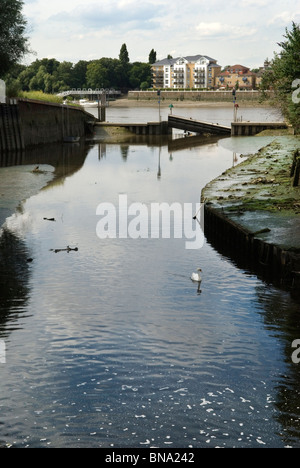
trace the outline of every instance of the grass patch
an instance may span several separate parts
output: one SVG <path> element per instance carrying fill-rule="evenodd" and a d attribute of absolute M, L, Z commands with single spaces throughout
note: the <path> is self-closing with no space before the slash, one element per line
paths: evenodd
<path fill-rule="evenodd" d="M 63 104 L 63 98 L 55 95 L 50 94 L 46 94 L 41 91 L 30 91 L 28 92 L 24 91 L 20 91 L 18 97 L 20 98 L 34 100 L 44 102 L 59 104 Z"/>

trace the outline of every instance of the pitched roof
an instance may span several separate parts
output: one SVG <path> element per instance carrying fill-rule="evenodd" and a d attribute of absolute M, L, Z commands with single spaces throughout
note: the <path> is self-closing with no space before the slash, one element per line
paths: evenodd
<path fill-rule="evenodd" d="M 237 72 L 242 72 L 244 73 L 250 70 L 249 67 L 248 67 L 238 64 L 235 65 L 226 67 L 226 70 L 231 71 L 229 70 L 233 70 L 235 74 Z"/>
<path fill-rule="evenodd" d="M 153 64 L 152 66 L 157 66 L 155 67 L 169 65 L 174 65 L 178 60 L 182 58 L 188 61 L 189 62 L 197 62 L 200 58 L 204 57 L 205 58 L 211 62 L 217 62 L 217 60 L 205 55 L 200 54 L 193 56 L 179 57 L 170 59 L 166 58 Z"/>
<path fill-rule="evenodd" d="M 167 58 L 157 62 L 152 65 L 153 66 L 157 66 L 172 65 L 176 63 L 179 58 L 179 57 L 177 58 L 169 59 Z"/>

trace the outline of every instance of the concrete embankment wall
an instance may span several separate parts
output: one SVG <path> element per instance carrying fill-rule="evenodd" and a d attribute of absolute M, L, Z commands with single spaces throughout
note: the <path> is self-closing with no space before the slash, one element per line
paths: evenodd
<path fill-rule="evenodd" d="M 233 257 L 242 268 L 253 270 L 264 278 L 300 291 L 300 240 L 299 236 L 300 228 L 300 198 L 299 175 L 295 170 L 297 164 L 300 139 L 296 136 L 283 136 L 277 138 L 256 153 L 250 156 L 242 163 L 226 171 L 216 179 L 208 184 L 202 192 L 202 200 L 205 205 L 205 232 L 209 242 L 223 254 Z"/>
<path fill-rule="evenodd" d="M 233 102 L 232 91 L 175 91 L 161 91 L 161 100 L 180 101 L 188 100 L 197 101 L 203 101 L 226 102 Z M 128 95 L 128 99 L 137 100 L 158 100 L 157 91 L 130 91 Z M 246 101 L 250 101 L 259 102 L 260 98 L 260 91 L 249 91 L 245 92 L 241 91 L 237 91 L 236 95 L 237 97 L 237 102 Z"/>
<path fill-rule="evenodd" d="M 19 100 L 12 104 L 0 104 L 0 152 L 13 151 L 23 149 L 37 145 L 58 142 L 69 136 L 82 137 L 86 134 L 88 122 L 93 120 L 92 116 L 81 109 L 55 104 L 45 103 L 37 101 Z"/>
<path fill-rule="evenodd" d="M 299 288 L 300 284 L 300 256 L 298 252 L 291 250 L 287 250 L 281 247 L 267 242 L 257 237 L 247 229 L 231 220 L 220 211 L 209 205 L 205 205 L 205 234 L 209 242 L 223 254 L 228 255 L 239 263 L 244 268 L 249 268 L 264 278 L 289 287 Z"/>
<path fill-rule="evenodd" d="M 13 151 L 20 150 L 24 148 L 24 144 L 20 121 L 19 110 L 16 104 L 12 105 L 0 104 L 0 152 Z"/>

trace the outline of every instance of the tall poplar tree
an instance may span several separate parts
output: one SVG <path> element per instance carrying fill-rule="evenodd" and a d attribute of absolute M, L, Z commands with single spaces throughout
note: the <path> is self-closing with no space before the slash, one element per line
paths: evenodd
<path fill-rule="evenodd" d="M 127 45 L 125 44 L 123 44 L 120 51 L 119 58 L 119 59 L 123 66 L 124 65 L 128 65 L 130 61 L 129 56 L 128 50 L 127 49 Z"/>
<path fill-rule="evenodd" d="M 152 49 L 149 55 L 149 63 L 150 65 L 154 64 L 157 60 L 157 54 L 155 50 L 153 49 Z"/>

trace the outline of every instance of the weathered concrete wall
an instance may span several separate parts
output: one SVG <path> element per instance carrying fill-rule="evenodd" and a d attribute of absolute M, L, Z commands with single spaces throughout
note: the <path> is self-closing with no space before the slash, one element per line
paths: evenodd
<path fill-rule="evenodd" d="M 110 129 L 112 128 L 124 130 L 125 129 L 134 134 L 139 135 L 161 136 L 162 135 L 171 135 L 173 130 L 169 127 L 168 122 L 164 121 L 162 122 L 154 122 L 142 124 L 140 123 L 130 123 L 126 124 L 122 123 L 116 123 L 100 122 L 96 123 L 96 127 L 104 129 Z"/>
<path fill-rule="evenodd" d="M 177 91 L 161 91 L 161 100 L 180 101 L 188 100 L 197 101 L 204 101 L 227 102 L 233 102 L 232 91 L 219 91 L 221 92 L 213 91 Z M 130 91 L 127 98 L 134 100 L 158 100 L 157 91 Z M 258 91 L 245 92 L 241 91 L 237 91 L 236 95 L 238 102 L 245 101 L 254 101 L 258 102 L 260 98 L 260 92 Z"/>
<path fill-rule="evenodd" d="M 14 151 L 24 149 L 24 144 L 22 136 L 19 114 L 18 106 L 16 104 L 8 105 L 4 104 L 0 104 L 0 152 Z"/>
<path fill-rule="evenodd" d="M 285 122 L 266 122 L 262 123 L 254 122 L 233 122 L 232 127 L 231 136 L 251 136 L 256 135 L 261 132 L 265 130 L 272 130 L 287 129 L 289 125 Z"/>
<path fill-rule="evenodd" d="M 79 108 L 74 108 L 66 106 L 35 101 L 23 100 L 19 100 L 9 104 L 0 104 L 0 152 L 20 150 L 41 144 L 46 144 L 64 141 L 64 137 L 84 137 L 88 131 L 89 123 L 95 120 L 92 115 Z"/>
<path fill-rule="evenodd" d="M 300 256 L 299 252 L 291 250 L 287 250 L 281 247 L 265 241 L 257 237 L 247 229 L 227 217 L 219 210 L 210 205 L 205 204 L 205 234 L 209 242 L 223 254 L 228 255 L 240 264 L 244 268 L 250 268 L 260 276 L 276 283 L 299 289 L 300 283 Z"/>
<path fill-rule="evenodd" d="M 294 136 L 279 137 L 255 154 L 250 156 L 242 163 L 228 170 L 205 187 L 202 192 L 202 200 L 205 205 L 205 232 L 209 241 L 221 251 L 237 260 L 270 280 L 291 286 L 299 288 L 300 284 L 300 240 L 299 236 L 300 224 L 300 196 L 299 187 L 294 185 L 294 171 L 290 169 L 294 161 L 298 161 L 299 138 Z"/>
<path fill-rule="evenodd" d="M 87 122 L 93 120 L 93 117 L 80 109 L 54 104 L 43 103 L 37 101 L 19 100 L 18 105 L 22 134 L 25 147 L 62 141 L 66 137 L 72 136 L 77 137 L 83 137 L 86 133 L 86 128 Z"/>

